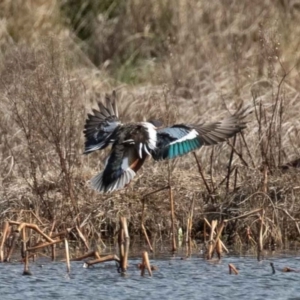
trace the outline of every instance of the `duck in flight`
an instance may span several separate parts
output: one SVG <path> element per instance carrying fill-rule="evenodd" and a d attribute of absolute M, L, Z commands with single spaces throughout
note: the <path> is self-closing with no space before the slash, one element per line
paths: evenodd
<path fill-rule="evenodd" d="M 106 95 L 105 100 L 105 106 L 102 102 L 98 102 L 99 110 L 93 109 L 86 120 L 84 132 L 85 138 L 85 149 L 84 154 L 88 154 L 97 150 L 101 150 L 111 145 L 111 150 L 109 155 L 106 160 L 104 170 L 90 180 L 92 188 L 101 193 L 112 192 L 124 188 L 135 177 L 136 173 L 141 167 L 148 156 L 150 156 L 157 161 L 174 158 L 183 155 L 207 145 L 213 145 L 224 141 L 246 128 L 246 123 L 244 119 L 250 112 L 248 107 L 245 108 L 241 107 L 232 115 L 222 120 L 213 122 L 205 122 L 196 125 L 190 124 L 176 124 L 172 126 L 163 128 L 157 128 L 155 122 L 144 122 L 122 123 L 119 117 L 117 106 L 115 93 L 113 91 L 112 95 Z"/>

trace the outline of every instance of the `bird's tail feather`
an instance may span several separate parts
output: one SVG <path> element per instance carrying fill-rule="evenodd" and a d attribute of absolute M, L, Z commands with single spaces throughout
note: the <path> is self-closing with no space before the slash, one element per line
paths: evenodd
<path fill-rule="evenodd" d="M 112 192 L 116 190 L 122 189 L 124 187 L 128 184 L 129 184 L 136 174 L 132 169 L 128 168 L 127 170 L 122 173 L 123 174 L 113 181 L 107 184 L 106 185 L 103 181 L 103 171 L 98 174 L 90 180 L 91 187 L 95 190 L 101 193 Z"/>

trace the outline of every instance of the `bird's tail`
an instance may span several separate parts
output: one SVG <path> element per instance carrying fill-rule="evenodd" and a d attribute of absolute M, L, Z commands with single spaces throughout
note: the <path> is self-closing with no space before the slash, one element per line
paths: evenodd
<path fill-rule="evenodd" d="M 122 175 L 121 175 L 112 181 L 111 182 L 107 182 L 107 180 L 103 180 L 103 171 L 98 174 L 90 180 L 91 187 L 95 190 L 101 193 L 106 193 L 121 189 L 131 182 L 130 181 L 134 178 L 136 174 L 132 169 L 128 168 L 127 170 L 122 172 Z"/>

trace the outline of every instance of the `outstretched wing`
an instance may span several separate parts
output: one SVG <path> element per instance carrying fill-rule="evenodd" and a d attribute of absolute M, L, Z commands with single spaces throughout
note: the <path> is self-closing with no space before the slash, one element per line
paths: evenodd
<path fill-rule="evenodd" d="M 121 189 L 130 183 L 144 162 L 146 157 L 146 155 L 141 159 L 134 146 L 127 143 L 125 144 L 120 144 L 113 148 L 109 157 L 108 157 L 104 171 L 101 172 L 93 178 L 92 177 L 91 184 L 92 188 L 96 190 L 101 193 L 111 192 L 117 190 Z"/>
<path fill-rule="evenodd" d="M 103 149 L 113 142 L 112 137 L 113 133 L 117 127 L 121 125 L 121 122 L 119 121 L 116 100 L 116 96 L 114 91 L 112 96 L 106 95 L 105 99 L 106 103 L 106 107 L 102 102 L 98 102 L 99 110 L 93 109 L 93 114 L 88 114 L 85 125 L 84 133 L 86 141 L 85 142 L 85 148 L 84 155 L 100 149 Z"/>
<path fill-rule="evenodd" d="M 197 125 L 189 125 L 179 124 L 169 127 L 157 130 L 157 148 L 151 153 L 153 158 L 156 160 L 169 159 L 184 155 L 205 145 L 213 145 L 222 142 L 231 137 L 245 128 L 247 123 L 242 120 L 253 110 L 249 110 L 249 107 L 244 108 L 240 107 L 240 109 L 233 115 L 220 121 L 199 124 Z"/>

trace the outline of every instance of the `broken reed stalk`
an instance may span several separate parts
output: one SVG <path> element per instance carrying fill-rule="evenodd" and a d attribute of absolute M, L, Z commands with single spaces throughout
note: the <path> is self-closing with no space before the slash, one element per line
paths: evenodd
<path fill-rule="evenodd" d="M 46 242 L 41 244 L 36 245 L 27 249 L 27 251 L 34 251 L 38 249 L 45 248 L 45 247 L 54 245 L 58 243 L 63 242 L 63 239 L 59 239 L 49 243 Z"/>
<path fill-rule="evenodd" d="M 29 229 L 28 232 L 28 239 L 27 246 L 29 247 L 31 246 L 31 242 L 30 238 L 32 235 L 32 229 Z M 32 221 L 33 217 L 32 212 L 33 211 L 29 210 L 29 223 L 33 223 L 33 219 Z M 33 255 L 33 257 L 33 262 L 35 259 Z"/>
<path fill-rule="evenodd" d="M 219 238 L 217 241 L 216 239 L 215 250 L 217 254 L 218 259 L 220 260 L 222 256 L 222 251 L 223 253 L 222 248 L 223 250 L 222 246 L 221 241 Z"/>
<path fill-rule="evenodd" d="M 213 236 L 215 231 L 216 225 L 217 227 L 218 221 L 216 220 L 212 220 L 211 226 L 210 237 L 208 243 L 209 243 L 207 253 L 207 258 L 209 261 L 212 257 L 213 252 L 214 248 L 214 243 Z"/>
<path fill-rule="evenodd" d="M 272 269 L 272 274 L 275 274 L 276 272 L 275 267 L 273 262 L 270 262 L 270 265 Z"/>
<path fill-rule="evenodd" d="M 97 251 L 96 250 L 94 254 L 96 258 L 96 259 L 100 259 L 101 258 L 99 252 Z M 116 255 L 115 254 L 115 256 L 116 256 Z"/>
<path fill-rule="evenodd" d="M 81 256 L 71 259 L 70 261 L 80 261 L 87 258 L 92 257 L 100 258 L 100 256 L 98 252 L 99 251 L 91 251 Z"/>
<path fill-rule="evenodd" d="M 224 220 L 219 224 L 217 232 L 217 235 L 215 239 L 214 251 L 215 249 L 218 257 L 218 259 L 221 259 L 222 251 L 222 246 L 220 237 L 224 228 L 224 227 L 226 223 Z"/>
<path fill-rule="evenodd" d="M 121 271 L 122 273 L 126 271 L 122 269 L 124 258 L 124 231 L 122 227 L 123 226 L 120 226 L 118 238 L 119 251 L 120 261 L 120 265 Z"/>
<path fill-rule="evenodd" d="M 26 248 L 26 228 L 25 226 L 22 230 L 22 242 L 23 246 L 22 253 L 22 257 L 25 257 L 24 264 L 24 268 L 23 275 L 31 275 L 31 272 L 29 270 L 29 254 Z"/>
<path fill-rule="evenodd" d="M 147 251 L 144 251 L 142 255 L 142 263 L 140 267 L 141 269 L 141 276 L 144 276 L 145 270 L 146 268 L 149 274 L 149 276 L 152 276 L 152 272 L 151 267 L 149 260 L 148 253 Z"/>
<path fill-rule="evenodd" d="M 141 223 L 141 227 L 145 237 L 148 245 L 151 252 L 153 252 L 153 249 L 148 236 L 146 229 L 144 225 L 145 207 L 145 203 L 146 197 L 147 197 L 154 194 L 164 190 L 169 189 L 169 186 L 166 186 L 164 187 L 149 193 L 143 196 L 142 201 L 142 210 Z"/>
<path fill-rule="evenodd" d="M 90 247 L 87 240 L 78 226 L 75 227 L 78 234 L 80 238 L 83 242 L 88 252 L 90 249 Z"/>
<path fill-rule="evenodd" d="M 259 224 L 260 225 L 259 232 L 257 247 L 257 258 L 260 262 L 263 249 L 263 232 L 264 216 L 265 212 L 263 209 L 260 214 L 259 221 L 260 221 Z"/>
<path fill-rule="evenodd" d="M 124 258 L 122 262 L 122 269 L 126 271 L 128 263 L 129 248 L 130 242 L 129 234 L 127 225 L 127 221 L 125 217 L 122 217 L 121 220 L 122 226 L 124 233 L 125 242 L 124 253 Z"/>
<path fill-rule="evenodd" d="M 187 232 L 186 236 L 187 250 L 187 256 L 191 256 L 192 252 L 192 242 L 191 235 L 193 223 L 193 216 L 194 210 L 195 198 L 193 195 L 193 197 L 190 210 L 190 215 L 187 220 Z"/>
<path fill-rule="evenodd" d="M 238 275 L 239 272 L 238 271 L 234 265 L 232 264 L 228 264 L 229 270 L 229 274 L 233 274 L 232 273 L 236 275 Z"/>
<path fill-rule="evenodd" d="M 141 224 L 141 227 L 143 232 L 146 239 L 146 241 L 148 245 L 150 252 L 153 252 L 153 249 L 148 236 L 146 230 L 145 226 L 143 225 L 145 224 Z"/>
<path fill-rule="evenodd" d="M 51 247 L 51 260 L 54 261 L 56 260 L 56 244 L 52 244 Z"/>
<path fill-rule="evenodd" d="M 119 263 L 119 265 L 121 261 L 119 257 L 115 255 L 108 255 L 104 257 L 97 257 L 96 259 L 87 261 L 84 263 L 88 266 L 86 267 L 89 267 L 95 264 L 111 261 L 115 261 Z"/>
<path fill-rule="evenodd" d="M 4 260 L 4 247 L 6 239 L 8 235 L 9 229 L 9 224 L 6 220 L 3 224 L 3 233 L 1 242 L 0 247 L 0 262 L 3 262 Z"/>
<path fill-rule="evenodd" d="M 186 243 L 186 256 L 188 257 L 190 252 L 189 251 L 189 234 L 190 222 L 190 218 L 188 217 L 187 219 L 186 232 L 185 245 Z"/>
<path fill-rule="evenodd" d="M 16 239 L 19 237 L 19 233 L 15 232 L 13 232 L 13 236 L 11 242 L 11 244 L 6 257 L 4 260 L 5 262 L 9 262 L 14 249 L 16 243 Z"/>
<path fill-rule="evenodd" d="M 25 226 L 22 230 L 22 242 L 21 253 L 21 257 L 24 258 L 25 258 L 26 252 L 27 252 L 26 247 L 26 228 Z"/>
<path fill-rule="evenodd" d="M 204 219 L 203 233 L 203 236 L 204 244 L 206 244 L 207 230 L 206 231 L 207 223 Z"/>
<path fill-rule="evenodd" d="M 127 222 L 125 217 L 120 217 L 120 221 L 119 222 L 120 226 L 118 240 L 119 248 L 120 260 L 120 264 L 121 274 L 125 274 L 127 269 L 128 256 L 129 250 L 129 235 L 127 226 Z"/>
<path fill-rule="evenodd" d="M 223 249 L 228 253 L 229 253 L 229 251 L 222 241 L 220 239 L 220 242 L 222 246 Z M 204 221 L 206 225 L 208 225 L 209 228 L 211 228 L 211 226 L 207 219 L 205 218 L 204 217 Z M 224 222 L 228 222 L 228 220 L 224 220 Z M 216 234 L 215 231 L 214 234 Z M 205 241 L 206 243 L 206 238 Z"/>
<path fill-rule="evenodd" d="M 175 223 L 174 225 L 175 219 L 174 206 L 173 191 L 171 185 L 169 187 L 170 208 L 171 210 L 171 225 L 172 243 L 172 252 L 173 254 L 176 250 L 176 245 L 175 228 Z"/>
<path fill-rule="evenodd" d="M 257 245 L 256 241 L 253 239 L 251 231 L 251 228 L 248 226 L 246 230 L 247 240 L 249 242 L 255 245 Z"/>
<path fill-rule="evenodd" d="M 151 244 L 145 227 L 144 224 L 145 207 L 145 200 L 143 197 L 142 202 L 142 210 L 141 223 L 141 227 L 146 240 L 149 248 L 152 253 L 153 251 L 153 249 Z"/>
<path fill-rule="evenodd" d="M 19 233 L 24 227 L 30 228 L 32 229 L 41 235 L 49 242 L 54 242 L 54 240 L 45 234 L 36 224 L 22 223 L 18 226 L 18 227 L 16 231 L 17 232 Z"/>
<path fill-rule="evenodd" d="M 70 273 L 70 259 L 69 250 L 69 246 L 67 238 L 65 238 L 64 241 L 65 245 L 66 259 L 67 273 Z"/>
<path fill-rule="evenodd" d="M 191 256 L 192 254 L 192 240 L 191 236 L 193 221 L 192 222 L 192 217 L 190 217 L 189 226 L 188 244 L 188 256 Z"/>
<path fill-rule="evenodd" d="M 171 173 L 170 162 L 168 162 L 168 179 L 169 197 L 170 204 L 171 218 L 171 235 L 172 245 L 171 252 L 174 254 L 176 250 L 176 246 L 175 227 L 175 222 L 174 203 L 173 193 L 171 181 Z"/>

